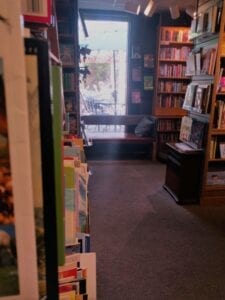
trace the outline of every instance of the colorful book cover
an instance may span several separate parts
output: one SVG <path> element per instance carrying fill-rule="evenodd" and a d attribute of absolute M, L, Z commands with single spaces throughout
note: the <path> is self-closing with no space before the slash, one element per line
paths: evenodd
<path fill-rule="evenodd" d="M 64 226 L 64 189 L 63 166 L 63 162 L 62 139 L 62 112 L 61 97 L 62 77 L 61 68 L 58 66 L 52 66 L 51 72 L 52 74 L 52 89 L 53 111 L 53 127 L 54 141 L 53 139 L 54 145 L 54 165 L 55 169 L 56 203 L 56 207 L 57 229 L 57 238 L 58 260 L 58 265 L 64 264 L 65 257 L 64 250 L 65 239 Z"/>
<path fill-rule="evenodd" d="M 151 54 L 144 54 L 144 68 L 154 68 L 154 56 Z"/>
<path fill-rule="evenodd" d="M 144 90 L 153 90 L 153 76 L 144 76 Z"/>
<path fill-rule="evenodd" d="M 139 90 L 132 90 L 131 93 L 131 102 L 134 104 L 140 104 L 141 102 L 141 91 Z"/>

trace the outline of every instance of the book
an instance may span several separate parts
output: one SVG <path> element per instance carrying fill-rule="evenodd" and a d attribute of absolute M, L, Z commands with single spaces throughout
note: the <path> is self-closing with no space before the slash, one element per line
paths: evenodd
<path fill-rule="evenodd" d="M 153 90 L 153 76 L 144 76 L 144 90 Z"/>
<path fill-rule="evenodd" d="M 225 142 L 220 142 L 219 145 L 220 154 L 220 158 L 225 158 Z"/>
<path fill-rule="evenodd" d="M 183 108 L 189 110 L 191 110 L 193 107 L 194 102 L 195 98 L 196 90 L 198 85 L 192 83 L 188 85 L 186 91 L 184 100 L 183 104 Z"/>
<path fill-rule="evenodd" d="M 141 57 L 141 47 L 138 45 L 133 45 L 132 48 L 131 58 L 134 59 L 141 59 L 142 55 Z"/>
<path fill-rule="evenodd" d="M 144 68 L 153 68 L 154 66 L 154 56 L 151 54 L 144 54 Z"/>
<path fill-rule="evenodd" d="M 193 110 L 198 112 L 201 113 L 202 111 L 202 104 L 204 91 L 204 87 L 200 85 L 198 85 L 196 91 L 194 103 Z"/>
<path fill-rule="evenodd" d="M 132 81 L 139 82 L 141 82 L 142 78 L 142 73 L 141 68 L 140 66 L 136 66 L 132 68 L 132 73 L 131 71 L 132 77 Z"/>
<path fill-rule="evenodd" d="M 56 207 L 57 229 L 57 241 L 58 265 L 63 265 L 65 257 L 64 252 L 65 239 L 64 226 L 64 205 L 63 207 L 64 199 L 64 191 L 63 186 L 64 188 L 63 167 L 63 158 L 62 143 L 61 139 L 62 135 L 62 115 L 63 117 L 61 100 L 62 88 L 62 76 L 61 67 L 56 65 L 51 66 L 52 90 L 52 94 L 53 114 L 52 118 L 53 122 L 53 130 L 54 140 L 53 138 L 54 146 L 54 162 L 56 194 Z"/>
<path fill-rule="evenodd" d="M 224 185 L 225 183 L 225 172 L 223 171 L 211 171 L 207 172 L 207 184 L 210 185 Z"/>
<path fill-rule="evenodd" d="M 202 51 L 202 61 L 201 74 L 205 74 L 212 75 L 214 74 L 215 64 L 217 51 L 217 47 L 216 45 L 212 47 L 205 47 Z"/>
<path fill-rule="evenodd" d="M 133 104 L 137 104 L 141 103 L 141 91 L 139 90 L 132 90 L 131 93 L 131 101 Z"/>
<path fill-rule="evenodd" d="M 183 116 L 181 121 L 181 125 L 180 130 L 179 138 L 182 142 L 186 142 L 190 140 L 191 131 L 192 123 L 192 118 L 191 118 L 187 116 Z"/>
<path fill-rule="evenodd" d="M 195 75 L 196 71 L 195 56 L 195 54 L 190 52 L 188 56 L 187 55 L 186 66 L 186 70 L 185 74 L 186 76 L 190 76 Z"/>

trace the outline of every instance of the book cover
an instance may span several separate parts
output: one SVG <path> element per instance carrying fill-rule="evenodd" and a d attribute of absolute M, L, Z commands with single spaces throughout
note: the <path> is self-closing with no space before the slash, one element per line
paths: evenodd
<path fill-rule="evenodd" d="M 144 90 L 153 90 L 153 76 L 144 76 Z"/>
<path fill-rule="evenodd" d="M 195 54 L 191 53 L 189 53 L 188 57 L 187 55 L 186 66 L 186 70 L 185 74 L 186 76 L 190 76 L 195 75 L 196 71 L 195 56 Z"/>
<path fill-rule="evenodd" d="M 141 59 L 142 55 L 141 57 L 141 47 L 138 45 L 133 45 L 132 48 L 131 58 L 134 59 Z"/>
<path fill-rule="evenodd" d="M 224 185 L 225 183 L 225 172 L 223 171 L 209 171 L 207 174 L 207 184 L 212 185 Z"/>
<path fill-rule="evenodd" d="M 197 86 L 197 84 L 194 84 L 192 83 L 188 85 L 186 91 L 184 100 L 183 104 L 183 108 L 189 110 L 191 110 L 193 106 L 196 92 Z"/>
<path fill-rule="evenodd" d="M 141 82 L 142 78 L 142 71 L 140 66 L 136 66 L 132 68 L 132 73 L 131 71 L 132 77 L 132 81 L 139 82 Z"/>
<path fill-rule="evenodd" d="M 193 109 L 193 110 L 198 112 L 201 113 L 202 111 L 202 104 L 203 92 L 203 88 L 201 86 L 197 86 L 195 98 Z"/>
<path fill-rule="evenodd" d="M 140 104 L 141 102 L 141 91 L 139 90 L 132 90 L 131 93 L 131 102 L 134 104 Z"/>
<path fill-rule="evenodd" d="M 153 54 L 144 54 L 144 68 L 154 68 L 154 58 Z"/>
<path fill-rule="evenodd" d="M 62 90 L 61 92 L 62 82 L 62 75 L 60 66 L 53 65 L 51 69 L 52 87 L 52 92 L 53 114 L 53 130 L 54 140 L 53 138 L 54 146 L 54 165 L 55 175 L 56 197 L 56 201 L 57 235 L 57 241 L 58 265 L 64 264 L 65 255 L 64 254 L 65 235 L 64 232 L 64 188 L 63 167 L 63 162 L 62 139 L 62 113 L 61 96 Z"/>
<path fill-rule="evenodd" d="M 224 142 L 220 142 L 219 145 L 220 154 L 220 158 L 225 158 L 225 143 Z"/>
<path fill-rule="evenodd" d="M 191 118 L 187 116 L 183 116 L 181 121 L 181 125 L 180 130 L 179 139 L 183 142 L 188 142 L 190 140 L 191 132 L 192 122 L 192 118 Z"/>

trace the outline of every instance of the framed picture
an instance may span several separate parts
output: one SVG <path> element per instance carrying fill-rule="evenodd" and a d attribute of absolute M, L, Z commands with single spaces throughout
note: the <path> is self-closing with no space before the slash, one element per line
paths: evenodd
<path fill-rule="evenodd" d="M 22 8 L 22 12 L 24 16 L 24 20 L 28 22 L 37 23 L 49 24 L 51 23 L 52 9 L 52 0 L 22 0 L 21 3 Z"/>
<path fill-rule="evenodd" d="M 0 188 L 0 262 L 0 299 L 14 300 L 33 299 L 38 299 L 38 277 L 33 204 L 33 193 L 31 176 L 32 172 L 31 163 L 30 142 L 28 121 L 27 96 L 24 55 L 24 47 L 22 37 L 20 22 L 20 6 L 18 1 L 9 0 L 0 2 L 0 6 L 1 16 L 8 22 L 0 21 L 0 28 L 1 43 L 0 52 L 0 133 L 0 175 L 1 179 Z"/>
<path fill-rule="evenodd" d="M 31 143 L 30 147 L 31 155 L 31 166 L 32 170 L 31 174 L 33 183 L 32 187 L 34 196 L 33 197 L 34 217 L 36 246 L 36 250 L 38 273 L 38 290 L 40 299 L 46 297 L 50 299 L 57 299 L 58 295 L 57 284 L 57 268 L 58 264 L 57 257 L 56 226 L 56 195 L 54 163 L 53 133 L 52 112 L 51 108 L 52 104 L 50 90 L 49 50 L 47 41 L 29 38 L 25 40 L 25 54 L 28 97 L 29 128 L 29 132 Z"/>

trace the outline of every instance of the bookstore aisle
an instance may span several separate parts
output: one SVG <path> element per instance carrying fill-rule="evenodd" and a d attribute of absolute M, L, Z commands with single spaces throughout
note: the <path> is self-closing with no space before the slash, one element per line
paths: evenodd
<path fill-rule="evenodd" d="M 90 167 L 93 174 L 90 178 L 89 184 L 90 204 L 92 213 L 91 224 L 92 249 L 97 255 L 97 300 L 134 300 L 165 299 L 169 300 L 192 299 L 223 299 L 225 292 L 225 279 L 224 275 L 225 263 L 224 246 L 225 248 L 224 223 L 225 207 L 218 207 L 191 205 L 178 205 L 162 187 L 165 179 L 165 165 L 158 162 L 134 161 L 89 161 Z"/>

